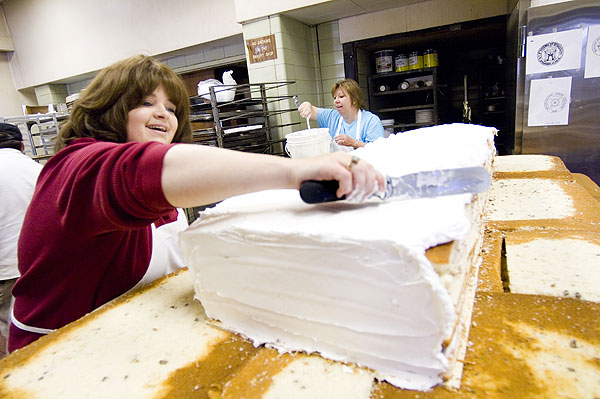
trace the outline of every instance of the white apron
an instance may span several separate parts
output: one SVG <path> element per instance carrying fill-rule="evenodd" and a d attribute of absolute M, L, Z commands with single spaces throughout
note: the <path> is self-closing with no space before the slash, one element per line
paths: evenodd
<path fill-rule="evenodd" d="M 343 151 L 348 152 L 352 151 L 356 149 L 351 146 L 344 146 L 338 145 L 333 139 L 332 141 L 331 148 L 331 152 L 339 151 Z M 360 136 L 362 110 L 359 110 L 357 116 L 356 133 L 355 135 L 357 141 Z M 342 128 L 343 118 L 340 118 L 339 123 L 338 123 L 334 137 L 341 134 Z"/>

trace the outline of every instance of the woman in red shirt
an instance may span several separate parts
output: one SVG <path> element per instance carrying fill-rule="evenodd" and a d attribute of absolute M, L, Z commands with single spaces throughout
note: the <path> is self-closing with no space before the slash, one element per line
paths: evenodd
<path fill-rule="evenodd" d="M 76 101 L 69 120 L 61 130 L 57 143 L 57 152 L 43 167 L 19 239 L 19 268 L 21 275 L 13 289 L 14 303 L 9 339 L 9 351 L 15 350 L 79 318 L 131 289 L 146 273 L 151 253 L 151 224 L 167 223 L 177 218 L 176 207 L 191 207 L 218 202 L 228 197 L 259 190 L 279 188 L 297 188 L 305 180 L 339 180 L 338 195 L 359 201 L 378 187 L 384 187 L 383 177 L 363 160 L 354 165 L 349 154 L 339 152 L 309 159 L 290 159 L 183 143 L 191 141 L 191 129 L 189 121 L 189 99 L 182 81 L 172 70 L 150 57 L 138 55 L 119 62 L 101 71 Z"/>

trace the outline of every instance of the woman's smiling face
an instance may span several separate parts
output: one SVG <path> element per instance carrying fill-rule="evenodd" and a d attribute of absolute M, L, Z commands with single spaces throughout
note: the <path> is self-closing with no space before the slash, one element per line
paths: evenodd
<path fill-rule="evenodd" d="M 351 116 L 356 116 L 358 111 L 357 107 L 352 104 L 352 99 L 344 89 L 340 87 L 335 92 L 333 97 L 334 101 L 334 105 L 340 114 L 345 118 Z"/>
<path fill-rule="evenodd" d="M 162 86 L 158 86 L 153 93 L 148 96 L 143 100 L 142 104 L 128 112 L 127 133 L 127 142 L 147 142 L 154 141 L 166 144 L 171 143 L 178 126 L 178 121 L 175 113 L 176 109 L 174 104 L 170 101 Z"/>

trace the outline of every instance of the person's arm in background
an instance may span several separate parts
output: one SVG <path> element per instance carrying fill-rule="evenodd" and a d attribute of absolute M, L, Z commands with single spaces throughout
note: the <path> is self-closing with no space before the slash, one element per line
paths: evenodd
<path fill-rule="evenodd" d="M 346 146 L 351 147 L 355 149 L 362 147 L 364 147 L 366 143 L 363 142 L 355 139 L 350 136 L 345 134 L 337 135 L 334 139 L 337 144 L 341 146 Z"/>
<path fill-rule="evenodd" d="M 307 101 L 302 103 L 298 109 L 299 113 L 302 118 L 310 118 L 310 120 L 317 121 L 318 115 L 318 108 L 314 106 L 309 102 L 308 103 Z"/>

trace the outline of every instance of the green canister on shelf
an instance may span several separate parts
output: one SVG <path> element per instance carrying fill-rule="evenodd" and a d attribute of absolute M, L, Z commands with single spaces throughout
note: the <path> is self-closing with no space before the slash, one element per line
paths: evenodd
<path fill-rule="evenodd" d="M 423 55 L 416 51 L 414 51 L 410 53 L 409 58 L 409 68 L 410 70 L 421 69 L 424 67 Z"/>
<path fill-rule="evenodd" d="M 424 52 L 423 60 L 424 58 L 424 68 L 440 66 L 439 65 L 438 53 L 437 50 L 431 49 L 429 49 Z"/>
<path fill-rule="evenodd" d="M 400 72 L 409 70 L 408 57 L 404 54 L 400 54 L 395 57 L 395 72 Z"/>

